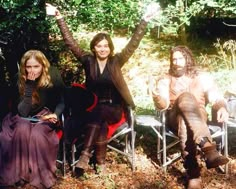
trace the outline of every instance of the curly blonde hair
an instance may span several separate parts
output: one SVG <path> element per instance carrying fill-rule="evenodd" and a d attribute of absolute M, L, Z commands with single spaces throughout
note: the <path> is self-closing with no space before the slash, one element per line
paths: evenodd
<path fill-rule="evenodd" d="M 52 85 L 51 78 L 49 74 L 49 70 L 50 64 L 48 60 L 44 54 L 41 51 L 37 50 L 30 50 L 26 52 L 25 53 L 21 59 L 20 65 L 18 79 L 19 91 L 21 98 L 25 93 L 25 83 L 27 79 L 26 64 L 28 60 L 32 58 L 36 60 L 41 64 L 43 68 L 42 73 L 37 83 L 36 89 L 43 88 L 51 87 Z M 39 96 L 37 90 L 35 91 L 33 91 L 33 102 L 39 102 Z"/>

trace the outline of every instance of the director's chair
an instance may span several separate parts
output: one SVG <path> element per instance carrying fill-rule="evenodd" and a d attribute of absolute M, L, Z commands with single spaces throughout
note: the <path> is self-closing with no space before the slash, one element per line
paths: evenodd
<path fill-rule="evenodd" d="M 120 154 L 124 155 L 130 161 L 132 170 L 134 170 L 135 164 L 135 144 L 134 146 L 135 140 L 134 121 L 133 110 L 129 107 L 125 107 L 124 111 L 121 118 L 119 122 L 108 126 L 107 143 L 108 143 L 107 148 L 115 151 Z M 97 98 L 95 94 L 89 93 L 84 85 L 78 84 L 73 84 L 68 93 L 66 98 L 67 100 L 67 106 L 69 110 L 69 115 L 67 119 L 72 119 L 76 117 L 76 119 L 81 117 L 81 114 L 86 115 L 86 112 L 92 111 L 92 109 L 96 106 L 97 102 Z M 82 131 L 79 136 L 75 137 L 71 143 L 71 160 L 70 165 L 72 169 L 73 174 L 75 170 L 75 166 L 78 161 L 77 156 L 79 156 L 83 145 L 83 140 L 84 134 Z M 87 124 L 85 120 L 80 123 L 78 123 L 77 127 L 82 127 Z M 88 103 L 84 103 L 86 98 L 90 99 Z M 81 106 L 80 102 L 82 103 L 83 107 L 78 107 Z M 78 108 L 81 108 L 82 110 L 78 111 Z M 77 99 L 76 101 L 73 99 Z M 85 128 L 81 129 L 84 130 Z"/>
<path fill-rule="evenodd" d="M 179 144 L 179 138 L 176 136 L 166 127 L 165 122 L 165 118 L 164 111 L 158 111 L 157 110 L 156 115 L 137 115 L 135 118 L 136 124 L 140 126 L 149 127 L 154 131 L 157 136 L 157 160 L 158 158 L 160 164 L 164 171 L 165 173 L 167 170 L 167 166 L 177 160 L 181 157 L 181 153 L 178 153 L 171 157 L 172 156 L 167 156 L 167 150 Z M 168 141 L 170 140 L 171 142 Z"/>
<path fill-rule="evenodd" d="M 165 173 L 166 171 L 167 173 L 167 167 L 180 158 L 181 158 L 181 153 L 179 152 L 172 154 L 168 153 L 168 149 L 169 150 L 179 144 L 179 138 L 166 127 L 165 121 L 165 111 L 157 111 L 156 115 L 137 115 L 135 119 L 137 125 L 149 127 L 153 129 L 157 136 L 157 158 L 159 161 Z M 220 136 L 220 140 L 217 140 L 218 142 L 219 149 L 223 155 L 227 157 L 228 155 L 228 140 L 227 127 L 227 123 L 223 123 L 222 125 L 217 125 L 212 122 L 210 123 L 209 121 L 208 125 L 211 132 L 211 135 L 213 139 L 218 139 Z M 225 168 L 220 167 L 221 170 L 228 174 L 228 167 L 226 164 Z"/>
<path fill-rule="evenodd" d="M 127 109 L 119 122 L 113 125 L 109 125 L 108 128 L 108 148 L 117 152 L 127 157 L 128 160 L 130 161 L 132 170 L 136 169 L 135 168 L 135 141 L 136 133 L 134 130 L 134 117 L 133 110 L 129 107 L 127 107 Z"/>

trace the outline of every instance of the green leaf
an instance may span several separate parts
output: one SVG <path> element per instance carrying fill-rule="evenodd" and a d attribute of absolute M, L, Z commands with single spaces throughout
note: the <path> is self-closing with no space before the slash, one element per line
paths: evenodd
<path fill-rule="evenodd" d="M 78 5 L 83 1 L 81 0 L 74 0 L 75 4 Z"/>

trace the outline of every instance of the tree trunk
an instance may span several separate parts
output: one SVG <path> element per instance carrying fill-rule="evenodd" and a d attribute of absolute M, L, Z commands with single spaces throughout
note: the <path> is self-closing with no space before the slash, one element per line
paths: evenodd
<path fill-rule="evenodd" d="M 179 31 L 179 38 L 182 44 L 187 45 L 187 37 L 185 24 L 184 24 L 180 26 Z M 185 8 L 187 5 L 187 0 L 182 0 L 181 6 L 180 8 L 180 12 L 183 13 L 185 12 Z"/>

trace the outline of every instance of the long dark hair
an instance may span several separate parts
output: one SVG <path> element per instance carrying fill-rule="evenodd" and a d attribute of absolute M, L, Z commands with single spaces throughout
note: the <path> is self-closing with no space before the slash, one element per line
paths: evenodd
<path fill-rule="evenodd" d="M 170 74 L 172 69 L 173 63 L 173 56 L 174 52 L 178 51 L 182 53 L 186 61 L 186 72 L 185 74 L 192 77 L 197 75 L 198 73 L 198 71 L 196 67 L 196 63 L 191 50 L 188 47 L 184 46 L 180 46 L 182 45 L 174 47 L 170 50 L 170 68 L 169 72 Z"/>
<path fill-rule="evenodd" d="M 108 41 L 108 45 L 110 49 L 110 53 L 109 57 L 114 55 L 114 46 L 112 41 L 110 35 L 109 35 L 105 33 L 99 33 L 95 35 L 90 43 L 90 49 L 93 53 L 95 55 L 94 51 L 94 47 L 101 41 L 105 39 Z"/>

